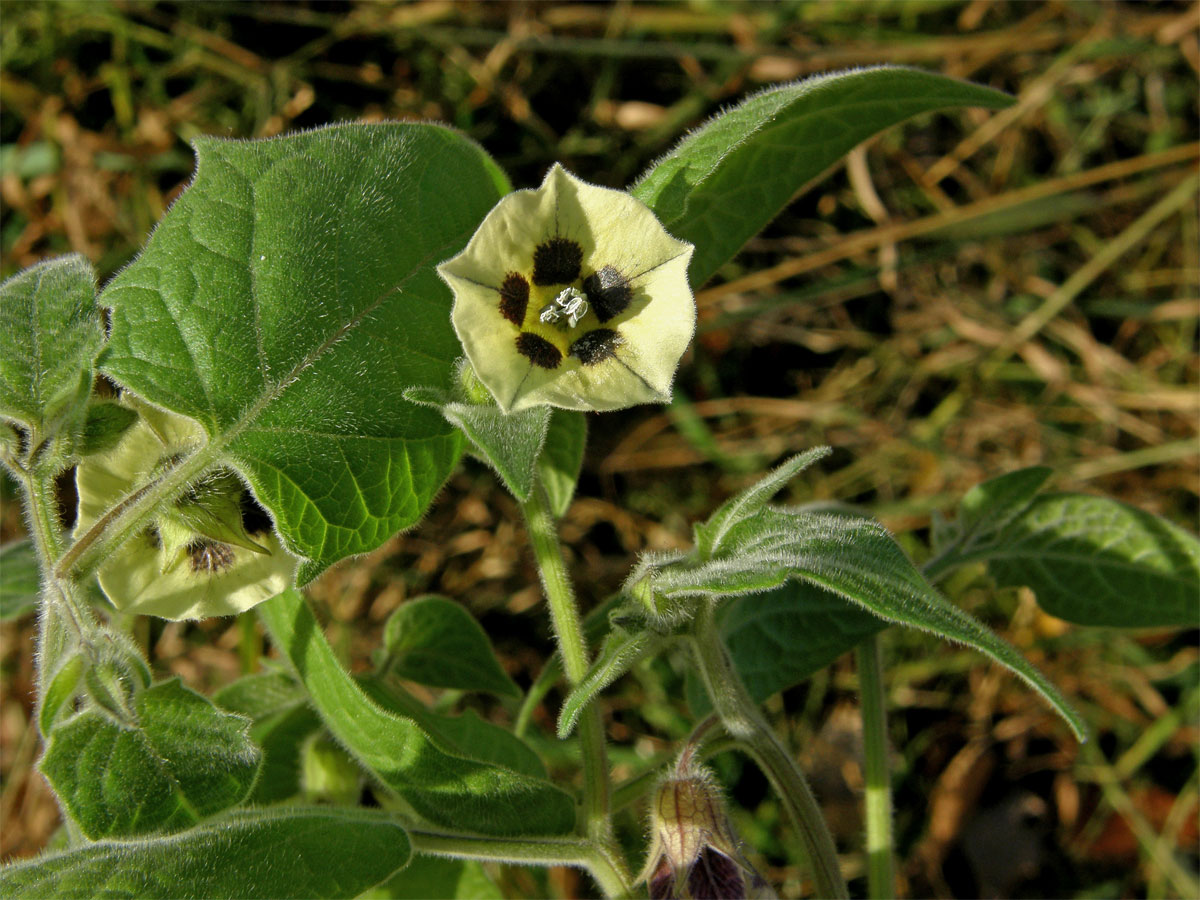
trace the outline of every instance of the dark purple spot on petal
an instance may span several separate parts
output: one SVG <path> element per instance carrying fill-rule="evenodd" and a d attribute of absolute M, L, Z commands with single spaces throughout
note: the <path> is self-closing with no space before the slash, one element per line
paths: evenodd
<path fill-rule="evenodd" d="M 629 280 L 614 266 L 606 265 L 599 270 L 586 278 L 583 283 L 583 289 L 592 308 L 601 322 L 605 322 L 624 311 L 632 301 L 633 292 Z"/>
<path fill-rule="evenodd" d="M 559 365 L 562 359 L 562 353 L 555 345 L 538 335 L 531 332 L 522 332 L 517 337 L 516 342 L 517 350 L 534 364 L 546 369 L 554 369 Z"/>
<path fill-rule="evenodd" d="M 234 562 L 234 555 L 232 547 L 224 543 L 203 539 L 198 539 L 187 544 L 186 551 L 189 557 L 192 573 L 215 574 L 231 568 Z"/>
<path fill-rule="evenodd" d="M 524 320 L 529 298 L 529 284 L 524 277 L 515 272 L 508 273 L 500 289 L 500 311 L 503 316 L 518 327 L 522 325 Z"/>
<path fill-rule="evenodd" d="M 614 356 L 617 348 L 623 344 L 625 340 L 613 329 L 598 328 L 588 332 L 571 344 L 568 353 L 579 360 L 583 364 L 589 366 L 597 364 Z"/>
<path fill-rule="evenodd" d="M 554 237 L 540 244 L 535 248 L 534 257 L 533 283 L 540 286 L 571 283 L 578 279 L 582 260 L 582 249 L 579 244 L 566 238 Z"/>

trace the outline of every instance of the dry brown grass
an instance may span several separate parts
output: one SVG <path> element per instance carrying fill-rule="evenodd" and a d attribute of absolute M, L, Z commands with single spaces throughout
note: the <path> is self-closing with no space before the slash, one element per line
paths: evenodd
<path fill-rule="evenodd" d="M 458 125 L 491 149 L 519 186 L 534 183 L 554 158 L 595 182 L 623 185 L 702 117 L 760 87 L 837 67 L 888 62 L 911 64 L 1008 89 L 1020 100 L 1011 110 L 928 116 L 871 141 L 798 201 L 698 294 L 702 324 L 674 404 L 596 419 L 579 500 L 563 525 L 590 603 L 619 585 L 632 553 L 687 541 L 689 523 L 783 454 L 828 442 L 836 455 L 795 490 L 798 497 L 864 502 L 896 531 L 918 531 L 977 481 L 1025 464 L 1053 465 L 1058 488 L 1109 494 L 1195 529 L 1198 506 L 1200 247 L 1196 193 L 1200 5 L 1193 4 L 969 2 L 663 5 L 522 3 L 184 4 L 5 4 L 0 118 L 3 273 L 58 252 L 83 251 L 108 275 L 127 260 L 189 176 L 191 135 L 265 136 L 338 119 L 437 118 Z M 947 896 L 989 889 L 973 849 L 1006 814 L 1034 828 L 1037 871 L 997 889 L 1030 895 L 1178 895 L 1196 882 L 1197 634 L 1101 635 L 1048 619 L 1027 596 L 991 597 L 968 579 L 952 586 L 957 600 L 985 617 L 1077 698 L 1100 738 L 1081 750 L 1027 691 L 976 658 L 910 635 L 888 632 L 903 870 L 910 893 Z M 334 643 L 362 664 L 386 615 L 407 597 L 433 589 L 461 599 L 484 618 L 513 674 L 531 678 L 547 653 L 535 579 L 511 502 L 473 465 L 455 477 L 425 524 L 362 560 L 329 573 L 313 592 L 329 614 Z M 33 768 L 31 621 L 3 625 L 0 695 L 0 850 L 6 858 L 36 852 L 55 828 L 53 800 Z M 663 747 L 681 726 L 678 678 L 664 662 L 620 683 L 612 704 L 613 738 Z M 238 626 L 214 622 L 152 629 L 156 666 L 203 688 L 237 672 Z M 846 661 L 770 705 L 801 746 L 828 744 L 855 689 Z M 742 824 L 786 895 L 803 891 L 802 871 L 771 803 L 758 805 L 751 776 L 724 772 L 756 806 Z M 11 491 L 5 490 L 4 539 L 21 529 Z M 853 766 L 843 753 L 841 788 L 853 788 Z M 550 889 L 511 877 L 513 891 Z"/>

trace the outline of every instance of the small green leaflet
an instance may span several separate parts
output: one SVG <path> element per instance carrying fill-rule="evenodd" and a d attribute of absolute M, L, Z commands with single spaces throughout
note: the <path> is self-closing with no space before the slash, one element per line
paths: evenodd
<path fill-rule="evenodd" d="M 14 420 L 43 438 L 48 437 L 57 422 L 81 409 L 91 388 L 92 365 L 104 342 L 104 327 L 96 301 L 96 275 L 88 259 L 74 253 L 32 266 L 0 284 L 0 419 Z"/>
<path fill-rule="evenodd" d="M 89 838 L 126 837 L 182 829 L 241 802 L 251 789 L 258 771 L 260 752 L 248 735 L 249 720 L 220 710 L 175 679 L 138 691 L 131 700 L 138 727 L 127 727 L 95 709 L 86 711 L 53 728 L 40 768 L 83 833 Z"/>
<path fill-rule="evenodd" d="M 589 668 L 584 678 L 570 692 L 560 712 L 557 729 L 560 739 L 568 736 L 573 730 L 582 710 L 593 698 L 626 672 L 641 659 L 658 652 L 665 641 L 649 629 L 629 631 L 619 626 L 613 628 L 606 637 L 598 657 Z"/>
<path fill-rule="evenodd" d="M 333 735 L 371 772 L 406 801 L 418 814 L 436 825 L 493 835 L 564 834 L 575 825 L 574 799 L 550 782 L 459 755 L 429 735 L 413 719 L 390 713 L 368 698 L 340 665 L 303 597 L 295 590 L 282 593 L 256 608 L 275 645 L 284 651 L 309 693 L 316 709 Z"/>
<path fill-rule="evenodd" d="M 721 549 L 724 539 L 735 525 L 764 508 L 773 496 L 779 492 L 790 480 L 814 463 L 830 454 L 831 447 L 818 447 L 792 457 L 745 490 L 726 501 L 703 523 L 694 527 L 697 552 L 704 559 Z"/>
<path fill-rule="evenodd" d="M 448 422 L 460 429 L 468 439 L 474 452 L 494 469 L 504 485 L 521 502 L 528 500 L 535 486 L 535 469 L 551 417 L 550 406 L 538 406 L 507 414 L 493 403 L 482 404 L 454 401 L 449 393 L 432 388 L 411 388 L 405 392 L 405 398 L 411 402 L 438 409 Z"/>
<path fill-rule="evenodd" d="M 476 619 L 459 604 L 447 598 L 433 595 L 408 600 L 393 612 L 385 625 L 383 637 L 384 645 L 379 664 L 381 673 L 435 687 L 491 692 L 500 695 L 520 697 L 520 690 L 499 665 L 487 635 Z"/>

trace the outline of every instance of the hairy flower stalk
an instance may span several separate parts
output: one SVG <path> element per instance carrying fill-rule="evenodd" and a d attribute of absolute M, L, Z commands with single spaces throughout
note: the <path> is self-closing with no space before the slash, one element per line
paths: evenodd
<path fill-rule="evenodd" d="M 437 268 L 454 293 L 453 324 L 476 373 L 506 413 L 542 404 L 580 410 L 612 410 L 648 402 L 668 402 L 677 365 L 693 334 L 696 314 L 687 274 L 693 246 L 670 236 L 646 206 L 625 192 L 589 185 L 555 164 L 539 188 L 509 193 L 488 215 L 463 251 Z"/>

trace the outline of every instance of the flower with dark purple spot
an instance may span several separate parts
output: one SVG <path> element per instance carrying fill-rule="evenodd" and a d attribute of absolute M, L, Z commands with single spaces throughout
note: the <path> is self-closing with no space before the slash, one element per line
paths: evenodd
<path fill-rule="evenodd" d="M 668 235 L 649 208 L 625 192 L 589 185 L 555 164 L 539 188 L 509 193 L 488 215 L 463 251 L 437 268 L 455 295 L 452 321 L 476 374 L 506 413 L 541 404 L 581 410 L 612 410 L 647 402 L 669 402 L 675 370 L 693 334 L 696 312 L 686 273 L 693 247 Z"/>

